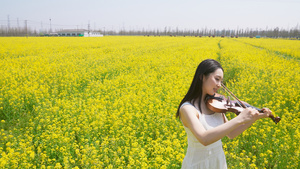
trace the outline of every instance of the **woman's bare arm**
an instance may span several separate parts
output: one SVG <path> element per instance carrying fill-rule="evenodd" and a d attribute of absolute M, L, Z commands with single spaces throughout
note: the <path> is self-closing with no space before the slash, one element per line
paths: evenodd
<path fill-rule="evenodd" d="M 240 115 L 229 121 L 212 129 L 208 130 L 207 131 L 199 121 L 196 115 L 197 111 L 193 106 L 189 105 L 184 105 L 180 110 L 180 117 L 183 124 L 187 127 L 188 127 L 198 140 L 201 144 L 205 145 L 205 146 L 213 143 L 226 136 L 233 131 L 243 124 L 243 123 L 250 122 L 253 116 L 258 116 L 259 113 L 256 110 L 252 109 L 245 109 Z"/>
<path fill-rule="evenodd" d="M 235 129 L 226 136 L 231 139 L 232 139 L 236 137 L 242 133 L 247 129 L 257 120 L 261 118 L 265 118 L 269 116 L 272 112 L 268 109 L 266 108 L 261 109 L 264 110 L 264 113 L 260 113 L 260 116 L 257 116 L 257 118 L 254 118 L 247 123 L 245 123 L 241 125 Z M 227 123 L 228 121 L 228 120 L 225 115 L 225 119 Z"/>

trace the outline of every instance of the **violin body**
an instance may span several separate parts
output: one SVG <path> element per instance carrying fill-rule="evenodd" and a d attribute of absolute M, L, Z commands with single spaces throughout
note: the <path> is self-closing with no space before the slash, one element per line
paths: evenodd
<path fill-rule="evenodd" d="M 206 104 L 209 109 L 215 112 L 220 113 L 232 112 L 236 114 L 237 116 L 242 110 L 243 112 L 243 108 L 238 106 L 233 105 L 221 96 L 210 96 L 208 95 L 206 100 Z"/>
<path fill-rule="evenodd" d="M 246 108 L 249 107 L 251 107 L 257 110 L 261 113 L 264 111 L 251 105 L 245 102 L 237 101 L 233 101 L 229 100 L 229 97 L 227 100 L 224 96 L 217 94 L 216 94 L 212 96 L 211 95 L 207 95 L 205 99 L 206 106 L 211 110 L 215 112 L 220 113 L 232 112 L 238 115 Z M 274 117 L 272 114 L 268 116 L 277 124 L 281 119 L 280 117 Z"/>

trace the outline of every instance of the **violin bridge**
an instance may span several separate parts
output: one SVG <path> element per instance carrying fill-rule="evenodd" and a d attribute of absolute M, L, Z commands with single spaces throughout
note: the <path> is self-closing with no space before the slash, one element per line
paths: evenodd
<path fill-rule="evenodd" d="M 234 106 L 233 105 L 231 101 L 229 95 L 228 98 L 226 101 L 227 102 L 226 105 L 230 107 L 230 108 Z"/>

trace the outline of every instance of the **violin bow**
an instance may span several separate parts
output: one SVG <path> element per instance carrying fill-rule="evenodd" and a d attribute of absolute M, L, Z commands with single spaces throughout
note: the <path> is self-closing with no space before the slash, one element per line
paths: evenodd
<path fill-rule="evenodd" d="M 240 101 L 227 87 L 222 83 L 221 82 L 222 87 L 228 92 L 241 104 L 243 108 L 246 108 L 245 104 Z"/>
<path fill-rule="evenodd" d="M 226 86 L 222 83 L 221 82 L 222 87 L 227 91 L 241 104 L 243 108 L 246 108 L 245 104 L 240 101 Z M 275 115 L 271 114 L 269 116 L 275 123 L 276 125 L 281 119 L 279 116 L 275 117 L 273 116 Z"/>

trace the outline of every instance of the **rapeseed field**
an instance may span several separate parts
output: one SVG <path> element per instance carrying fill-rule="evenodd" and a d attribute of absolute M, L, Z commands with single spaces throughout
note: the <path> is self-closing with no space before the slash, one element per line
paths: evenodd
<path fill-rule="evenodd" d="M 280 116 L 282 120 L 277 125 L 270 119 L 261 119 L 242 134 L 233 140 L 226 138 L 222 140 L 229 168 L 300 168 L 299 148 L 300 136 L 299 130 L 300 120 L 299 102 L 300 98 L 300 54 L 299 41 L 292 40 L 270 39 L 188 37 L 133 37 L 110 36 L 98 38 L 53 37 L 0 37 L 0 168 L 180 168 L 187 146 L 187 138 L 183 126 L 175 116 L 178 104 L 186 93 L 191 82 L 197 66 L 203 60 L 209 58 L 218 60 L 224 68 L 224 83 L 237 97 L 257 107 L 268 107 L 273 111 L 275 116 Z M 234 117 L 234 113 L 226 113 L 229 119 Z"/>

